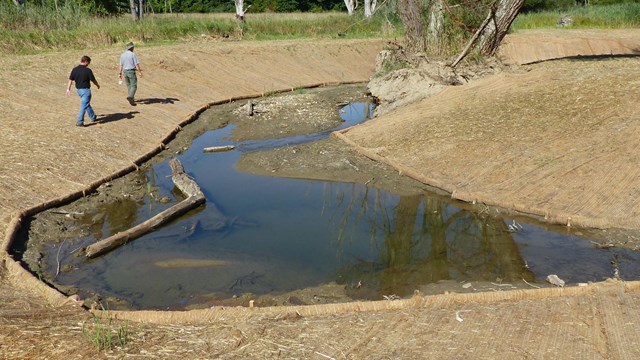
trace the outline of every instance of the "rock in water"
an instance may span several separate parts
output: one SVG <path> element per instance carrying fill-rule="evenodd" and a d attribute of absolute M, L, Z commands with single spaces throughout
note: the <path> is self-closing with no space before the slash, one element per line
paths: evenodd
<path fill-rule="evenodd" d="M 552 284 L 560 287 L 564 287 L 565 283 L 565 282 L 556 275 L 554 274 L 550 274 L 552 275 L 548 275 L 546 279 L 548 282 Z"/>

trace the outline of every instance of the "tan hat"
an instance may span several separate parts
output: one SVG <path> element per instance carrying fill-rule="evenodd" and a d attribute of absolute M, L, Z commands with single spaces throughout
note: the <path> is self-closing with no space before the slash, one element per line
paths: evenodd
<path fill-rule="evenodd" d="M 129 50 L 133 48 L 134 48 L 134 46 L 133 42 L 129 42 L 126 46 L 126 49 Z"/>

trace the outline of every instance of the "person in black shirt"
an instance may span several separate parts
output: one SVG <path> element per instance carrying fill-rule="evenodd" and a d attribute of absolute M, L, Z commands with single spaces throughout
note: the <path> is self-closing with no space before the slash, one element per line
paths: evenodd
<path fill-rule="evenodd" d="M 77 93 L 81 99 L 81 104 L 79 113 L 77 119 L 76 126 L 84 126 L 84 116 L 86 112 L 92 122 L 96 121 L 96 116 L 90 104 L 91 98 L 91 92 L 90 87 L 92 82 L 96 85 L 97 89 L 101 89 L 91 69 L 88 68 L 91 61 L 90 57 L 85 55 L 80 59 L 80 65 L 73 68 L 69 76 L 69 80 L 66 93 L 69 97 L 72 83 L 75 82 Z"/>

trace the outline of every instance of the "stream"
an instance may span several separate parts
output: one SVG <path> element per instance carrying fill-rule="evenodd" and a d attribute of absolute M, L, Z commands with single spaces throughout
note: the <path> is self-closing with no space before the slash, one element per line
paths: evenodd
<path fill-rule="evenodd" d="M 178 155 L 186 170 L 201 187 L 210 205 L 206 204 L 170 224 L 130 242 L 106 255 L 89 261 L 80 256 L 68 255 L 72 249 L 71 241 L 48 245 L 44 259 L 47 275 L 61 289 L 75 288 L 81 295 L 97 293 L 104 299 L 117 299 L 136 309 L 182 309 L 198 304 L 221 305 L 233 298 L 293 294 L 302 289 L 332 285 L 342 289 L 344 298 L 379 300 L 384 298 L 410 296 L 417 289 L 425 291 L 431 286 L 444 283 L 456 289 L 472 291 L 518 283 L 518 287 L 547 286 L 546 275 L 555 274 L 569 284 L 603 280 L 617 273 L 625 279 L 637 279 L 640 274 L 640 253 L 620 248 L 603 249 L 594 245 L 595 241 L 578 231 L 570 231 L 565 227 L 545 225 L 531 220 L 498 217 L 462 209 L 444 197 L 428 193 L 399 195 L 362 184 L 258 176 L 238 171 L 234 166 L 243 154 L 308 143 L 326 138 L 334 129 L 311 135 L 239 142 L 232 142 L 233 124 L 220 129 L 208 131 L 194 140 L 190 148 Z M 151 195 L 144 201 L 124 198 L 113 204 L 106 204 L 99 209 L 101 215 L 81 220 L 91 230 L 72 242 L 76 248 L 126 229 L 180 201 L 181 196 L 173 187 L 168 161 L 150 166 L 143 176 Z M 340 110 L 344 128 L 366 120 L 373 110 L 370 103 L 351 103 Z M 235 150 L 211 154 L 203 153 L 203 147 L 233 145 Z"/>

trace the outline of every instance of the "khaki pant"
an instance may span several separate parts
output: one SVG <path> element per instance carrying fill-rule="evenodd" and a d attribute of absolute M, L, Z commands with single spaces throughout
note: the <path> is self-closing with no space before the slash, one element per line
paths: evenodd
<path fill-rule="evenodd" d="M 123 73 L 123 77 L 128 89 L 128 94 L 127 98 L 130 99 L 134 99 L 135 94 L 137 89 L 137 76 L 135 70 L 124 70 Z"/>

